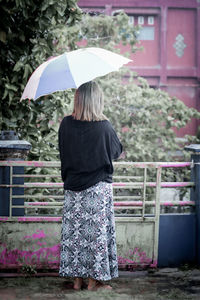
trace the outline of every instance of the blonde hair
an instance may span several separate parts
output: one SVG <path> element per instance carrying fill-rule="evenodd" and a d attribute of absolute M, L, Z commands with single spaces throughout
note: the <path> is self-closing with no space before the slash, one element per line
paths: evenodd
<path fill-rule="evenodd" d="M 107 119 L 103 113 L 104 105 L 103 93 L 99 86 L 96 82 L 91 81 L 81 85 L 76 91 L 74 99 L 74 109 L 72 115 L 76 120 L 87 121 L 96 121 L 105 120 Z"/>

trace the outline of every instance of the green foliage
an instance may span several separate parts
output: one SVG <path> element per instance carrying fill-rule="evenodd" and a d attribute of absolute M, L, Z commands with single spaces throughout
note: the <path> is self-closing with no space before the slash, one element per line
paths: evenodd
<path fill-rule="evenodd" d="M 57 135 L 59 123 L 63 116 L 72 111 L 74 90 L 60 92 L 32 101 L 24 100 L 20 102 L 21 95 L 29 77 L 36 67 L 50 57 L 80 47 L 91 46 L 102 47 L 112 51 L 119 52 L 119 44 L 128 45 L 133 53 L 137 50 L 136 43 L 138 28 L 128 24 L 128 17 L 124 12 L 112 17 L 103 15 L 92 17 L 88 15 L 83 16 L 75 0 L 65 1 L 48 0 L 42 1 L 36 1 L 30 0 L 26 1 L 16 0 L 9 1 L 3 0 L 0 5 L 4 13 L 0 23 L 0 52 L 2 58 L 0 68 L 0 82 L 1 86 L 0 93 L 1 108 L 0 115 L 0 130 L 16 130 L 22 139 L 28 140 L 33 146 L 29 156 L 30 160 L 58 160 Z M 171 152 L 180 148 L 172 127 L 183 128 L 191 118 L 199 118 L 200 114 L 196 110 L 187 108 L 181 101 L 171 97 L 163 91 L 150 88 L 145 80 L 137 77 L 135 73 L 127 68 L 123 68 L 119 71 L 98 79 L 105 93 L 105 113 L 112 123 L 121 139 L 124 146 L 124 153 L 123 160 L 134 161 L 156 161 L 169 160 Z M 124 77 L 129 79 L 126 84 L 122 83 Z M 190 137 L 191 142 L 195 137 Z M 128 56 L 128 52 L 123 54 Z"/>
<path fill-rule="evenodd" d="M 181 101 L 175 98 L 171 98 L 167 93 L 159 89 L 150 88 L 146 81 L 142 78 L 136 77 L 131 78 L 126 85 L 119 85 L 119 79 L 117 80 L 110 75 L 110 77 L 101 81 L 101 84 L 106 95 L 106 102 L 105 106 L 106 110 L 106 114 L 114 125 L 123 143 L 125 152 L 123 159 L 130 161 L 165 161 L 173 159 L 172 156 L 173 152 L 183 148 L 179 141 L 178 142 L 173 128 L 183 128 L 192 117 L 200 118 L 200 114 L 194 109 L 190 109 Z M 124 71 L 117 75 L 122 79 Z"/>
<path fill-rule="evenodd" d="M 37 101 L 20 101 L 21 95 L 29 77 L 35 68 L 41 63 L 49 57 L 58 53 L 55 46 L 56 42 L 54 32 L 60 28 L 66 27 L 67 28 L 79 21 L 82 13 L 76 4 L 77 0 L 63 0 L 59 1 L 53 0 L 38 1 L 29 0 L 25 1 L 19 0 L 1 0 L 0 5 L 2 12 L 0 23 L 0 52 L 1 56 L 0 69 L 0 102 L 1 107 L 0 116 L 0 130 L 9 130 L 13 129 L 19 133 L 21 137 L 31 142 L 32 146 L 32 150 L 29 158 L 39 160 L 51 160 L 56 158 L 57 154 L 57 132 L 59 120 L 71 104 L 70 98 L 71 92 L 59 94 L 41 98 Z"/>
<path fill-rule="evenodd" d="M 136 46 L 137 39 L 136 39 L 139 27 L 137 26 L 133 28 L 133 26 L 129 24 L 129 18 L 125 13 L 121 12 L 116 16 L 112 17 L 103 15 L 93 17 L 86 15 L 82 18 L 82 22 L 78 24 L 79 28 L 80 38 L 85 40 L 87 47 L 93 46 L 98 47 L 102 47 L 108 50 L 119 52 L 119 44 L 125 45 L 129 44 L 130 48 L 130 51 L 134 52 L 139 49 Z"/>

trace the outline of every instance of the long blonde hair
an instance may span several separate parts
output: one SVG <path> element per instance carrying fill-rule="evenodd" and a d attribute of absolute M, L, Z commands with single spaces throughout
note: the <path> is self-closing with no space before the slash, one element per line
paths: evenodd
<path fill-rule="evenodd" d="M 96 82 L 91 81 L 81 85 L 76 91 L 74 99 L 74 107 L 72 115 L 76 120 L 87 121 L 96 121 L 105 120 L 107 119 L 103 113 L 104 106 L 104 102 L 103 93 L 99 86 Z"/>

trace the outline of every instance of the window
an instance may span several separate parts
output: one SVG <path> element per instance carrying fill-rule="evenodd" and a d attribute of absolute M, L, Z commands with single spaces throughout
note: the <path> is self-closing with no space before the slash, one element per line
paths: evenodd
<path fill-rule="evenodd" d="M 137 39 L 140 40 L 154 40 L 155 36 L 155 31 L 154 27 L 142 27 L 139 31 L 139 33 Z"/>
<path fill-rule="evenodd" d="M 138 23 L 139 25 L 143 25 L 144 23 L 144 17 L 142 16 L 138 16 Z"/>
<path fill-rule="evenodd" d="M 149 16 L 148 19 L 148 25 L 154 25 L 154 17 L 153 16 Z"/>
<path fill-rule="evenodd" d="M 134 24 L 134 16 L 129 16 L 129 23 L 130 25 Z"/>

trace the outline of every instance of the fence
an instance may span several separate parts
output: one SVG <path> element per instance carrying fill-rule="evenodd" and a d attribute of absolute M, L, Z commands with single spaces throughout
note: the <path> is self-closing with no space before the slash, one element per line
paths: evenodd
<path fill-rule="evenodd" d="M 124 175 L 114 176 L 113 190 L 120 189 L 120 190 L 129 189 L 141 189 L 141 194 L 136 196 L 126 195 L 114 196 L 114 206 L 115 210 L 120 209 L 141 209 L 141 214 L 139 218 L 135 216 L 135 220 L 145 220 L 145 207 L 150 206 L 155 206 L 155 216 L 159 217 L 159 206 L 195 206 L 195 201 L 174 201 L 160 202 L 160 192 L 161 188 L 177 188 L 190 187 L 194 186 L 194 182 L 162 182 L 161 179 L 162 168 L 183 168 L 192 166 L 190 162 L 156 163 L 142 162 L 143 163 L 123 162 L 115 162 L 114 165 L 115 169 L 143 169 L 143 176 L 132 176 Z M 54 189 L 54 191 L 60 189 L 63 191 L 63 185 L 59 173 L 60 163 L 58 162 L 19 161 L 0 161 L 0 167 L 9 167 L 9 184 L 0 184 L 0 188 L 9 189 L 9 215 L 7 220 L 11 221 L 17 218 L 13 216 L 12 212 L 14 208 L 22 208 L 29 209 L 34 207 L 35 209 L 47 207 L 48 208 L 56 208 L 63 205 L 64 195 L 50 194 L 46 195 L 42 194 L 38 195 L 30 194 L 26 193 L 21 195 L 17 195 L 13 193 L 14 189 L 22 188 L 26 190 L 31 189 Z M 21 174 L 14 172 L 14 167 L 33 168 L 51 168 L 59 170 L 56 175 L 28 174 Z M 36 178 L 41 179 L 56 179 L 60 182 L 43 182 L 39 181 L 35 182 L 26 182 L 22 184 L 14 183 L 15 178 L 31 179 L 35 180 Z M 148 187 L 152 187 L 156 189 L 155 196 L 155 201 L 146 201 L 146 190 Z M 152 182 L 147 181 L 147 169 L 156 169 L 156 180 Z M 14 205 L 13 200 L 19 198 L 30 199 L 31 201 L 24 202 L 24 205 Z M 44 202 L 44 199 L 50 199 L 59 200 L 59 202 L 54 201 L 48 202 Z M 134 201 L 123 201 L 127 199 L 136 200 Z M 138 179 L 144 179 L 138 183 Z M 39 202 L 34 200 L 41 200 Z"/>
<path fill-rule="evenodd" d="M 115 172 L 113 185 L 115 217 L 116 223 L 117 241 L 119 257 L 119 264 L 137 265 L 139 264 L 156 266 L 158 259 L 160 247 L 166 249 L 166 245 L 162 246 L 163 242 L 166 238 L 166 232 L 164 239 L 160 228 L 163 222 L 160 213 L 161 207 L 169 207 L 190 208 L 195 209 L 195 203 L 194 199 L 171 201 L 173 200 L 161 201 L 160 194 L 162 188 L 194 188 L 194 181 L 179 181 L 174 182 L 161 180 L 162 174 L 166 169 L 172 168 L 176 170 L 181 168 L 185 169 L 189 167 L 193 167 L 193 163 L 189 162 L 136 163 L 130 162 L 114 162 Z M 60 177 L 60 162 L 18 161 L 0 161 L 0 169 L 8 168 L 9 172 L 7 181 L 1 181 L 0 190 L 7 191 L 8 199 L 2 199 L 9 203 L 7 216 L 1 216 L 0 219 L 4 226 L 3 230 L 14 230 L 13 224 L 32 224 L 32 234 L 26 232 L 27 227 L 25 225 L 21 231 L 21 235 L 19 238 L 21 241 L 28 236 L 33 240 L 38 237 L 38 242 L 41 247 L 41 237 L 48 237 L 44 233 L 46 229 L 44 223 L 61 222 L 61 211 L 63 203 L 63 184 Z M 190 253 L 190 259 L 196 257 L 196 242 L 192 239 Z M 181 217 L 194 215 L 193 211 L 190 213 L 184 213 L 172 214 Z M 14 260 L 16 264 L 24 262 L 24 253 L 20 257 Z M 182 230 L 188 226 L 188 222 L 185 217 L 181 223 Z M 9 256 L 5 249 L 10 242 L 6 239 L 3 249 L 3 253 Z M 40 230 L 33 225 L 34 222 L 43 224 Z M 45 169 L 52 169 L 52 174 L 45 174 Z M 3 262 L 4 266 L 9 264 L 9 259 L 5 258 Z M 192 218 L 192 228 L 196 227 Z M 49 215 L 52 208 L 54 211 L 53 215 Z M 167 220 L 168 228 L 171 221 Z M 28 172 L 23 173 L 24 167 Z M 59 236 L 59 227 L 56 234 Z M 27 260 L 35 264 L 35 261 Z M 38 173 L 39 169 L 43 174 Z M 166 257 L 163 264 L 166 264 Z M 134 169 L 137 173 L 133 174 Z M 161 265 L 163 260 L 161 257 Z"/>

